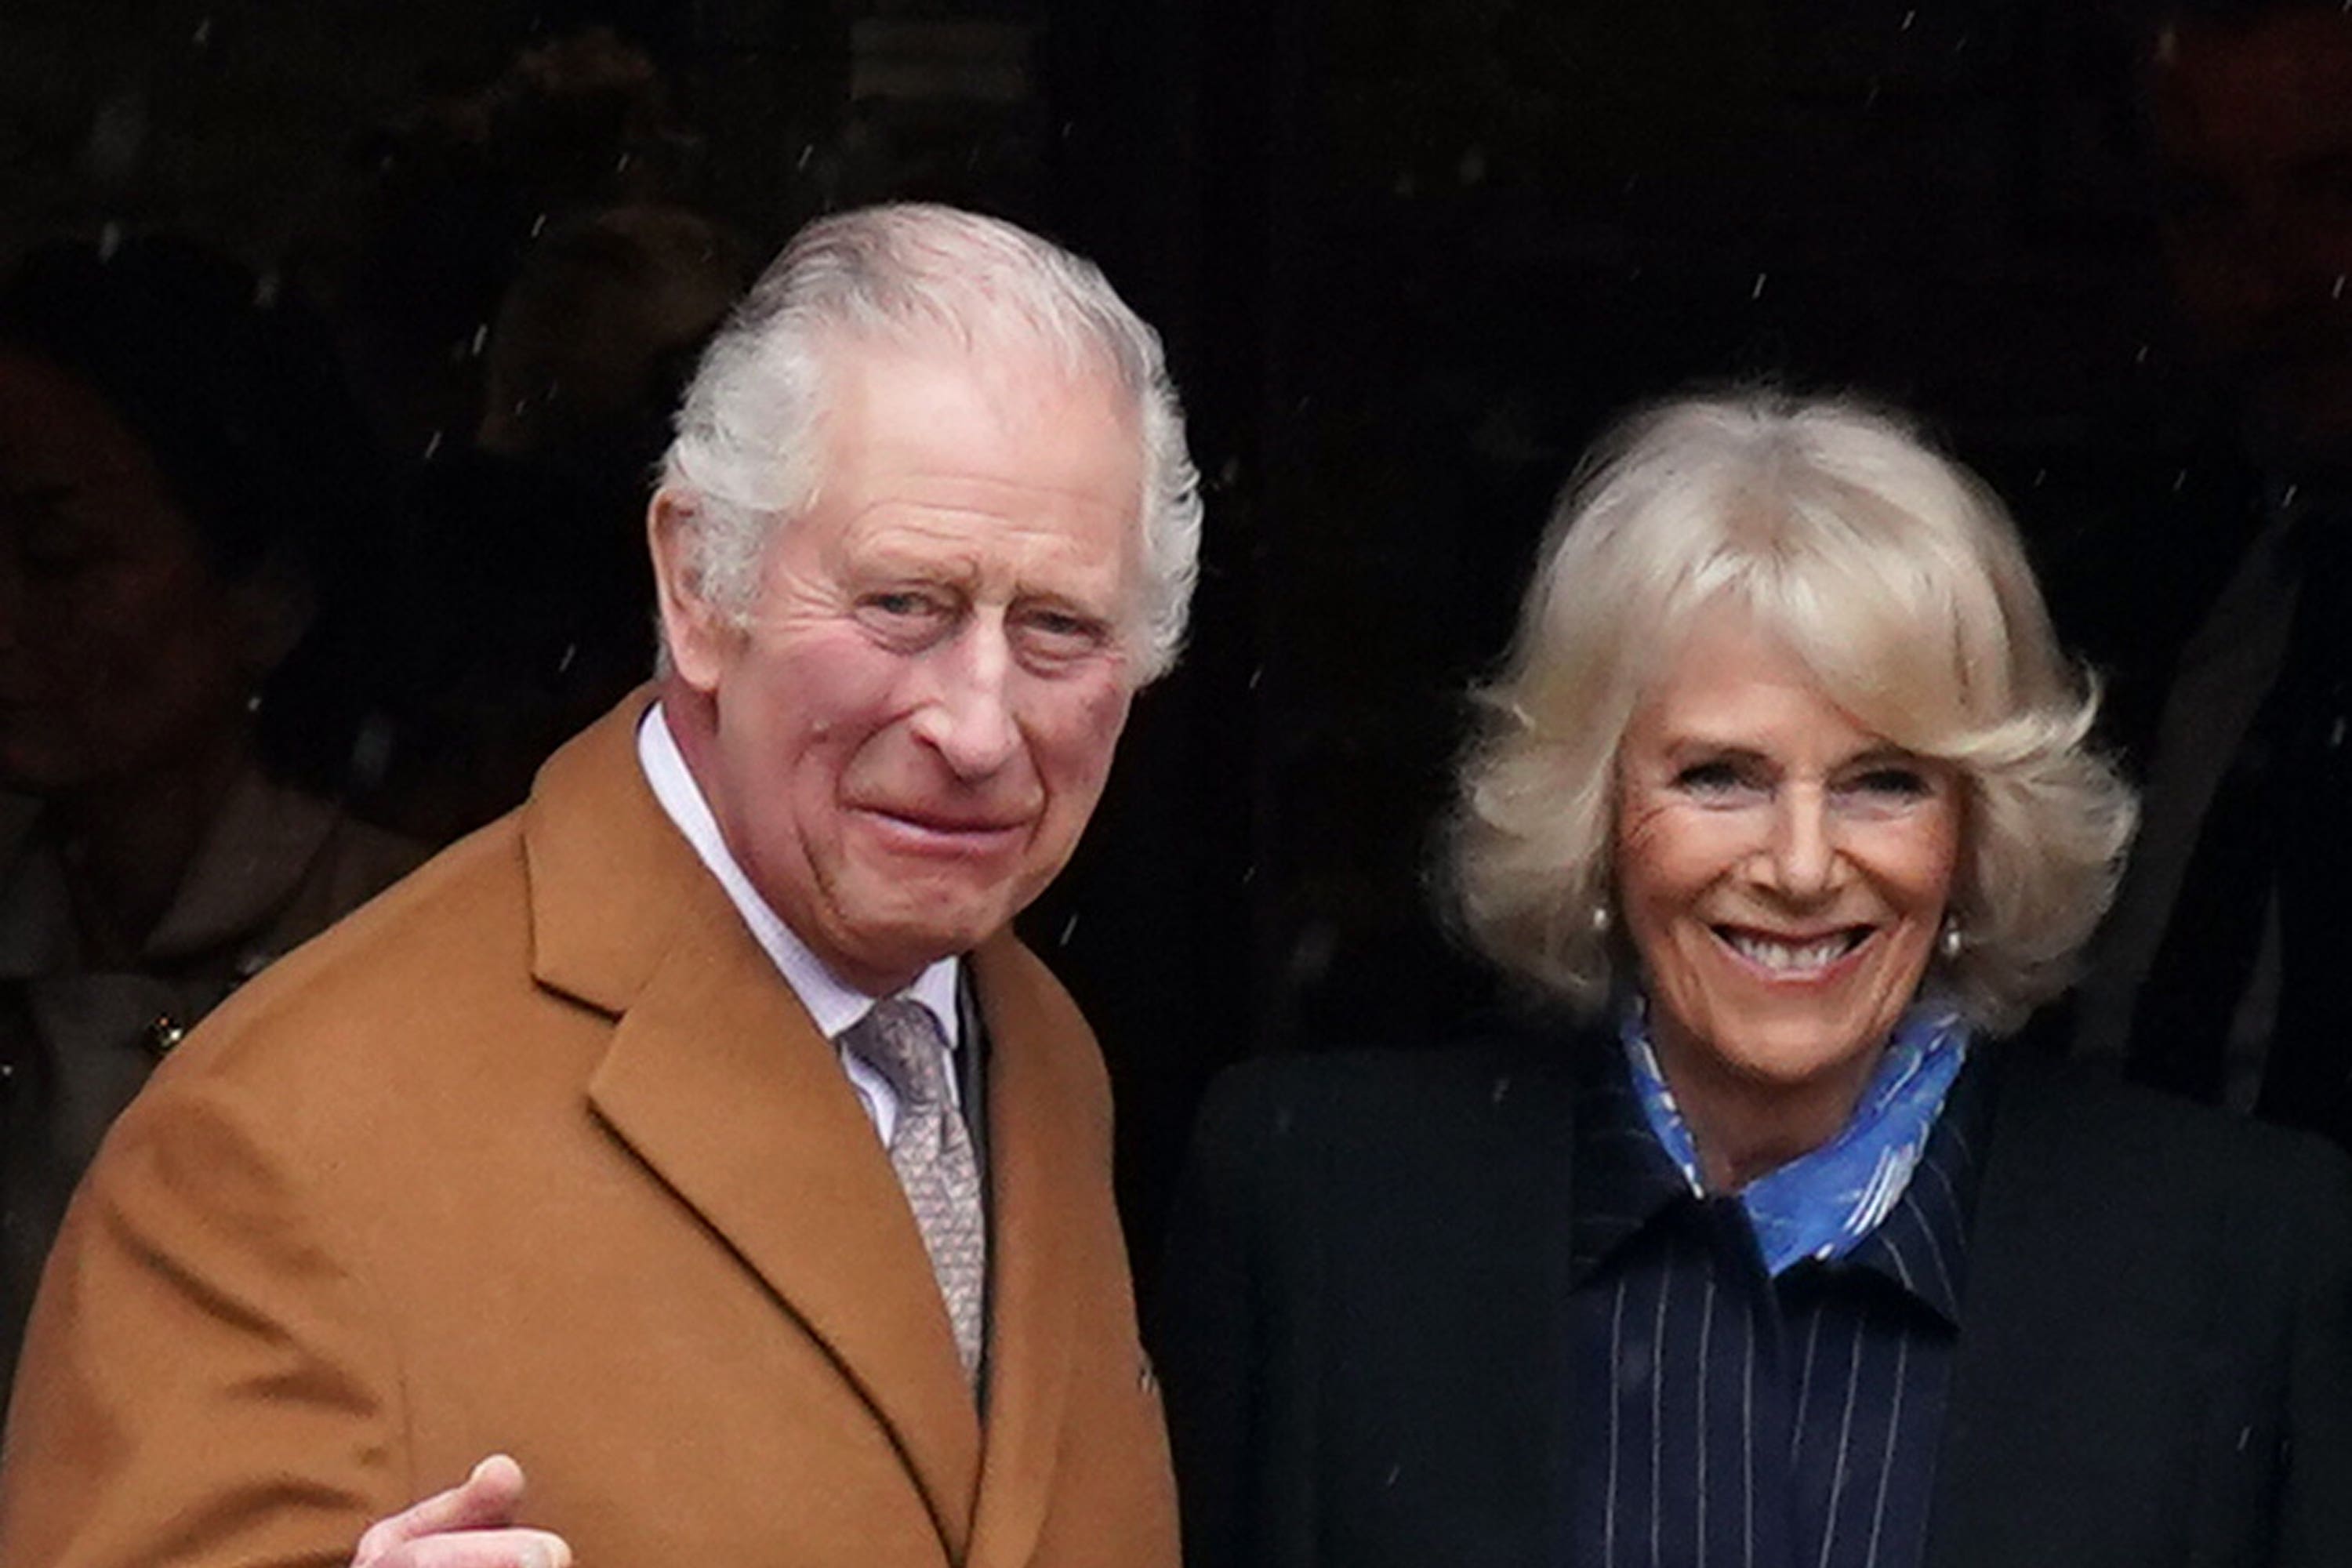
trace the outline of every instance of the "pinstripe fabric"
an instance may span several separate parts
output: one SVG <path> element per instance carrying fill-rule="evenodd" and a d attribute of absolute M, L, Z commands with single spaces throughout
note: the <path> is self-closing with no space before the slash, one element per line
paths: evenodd
<path fill-rule="evenodd" d="M 1973 1185 L 1985 1074 L 1972 1067 L 1956 1084 L 1912 1182 L 1882 1225 L 1841 1263 L 1799 1263 L 1775 1281 L 1767 1275 L 1748 1217 L 1736 1198 L 1696 1198 L 1649 1131 L 1616 1053 L 1601 1051 L 1579 1089 L 1571 1307 L 1577 1389 L 1607 1408 L 1581 1413 L 1576 1426 L 1595 1436 L 1577 1448 L 1571 1557 L 1582 1568 L 1916 1568 L 1920 1563 L 1958 1311 L 1968 1200 Z"/>

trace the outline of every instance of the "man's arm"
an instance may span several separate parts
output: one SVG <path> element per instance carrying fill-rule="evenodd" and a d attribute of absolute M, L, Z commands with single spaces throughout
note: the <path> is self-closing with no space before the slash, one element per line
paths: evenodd
<path fill-rule="evenodd" d="M 269 1123 L 297 1119 L 256 1108 L 226 1086 L 168 1070 L 119 1123 L 68 1216 L 33 1316 L 0 1461 L 0 1564 L 7 1568 L 148 1568 L 161 1564 L 309 1563 L 341 1568 L 368 1522 L 413 1494 L 396 1353 L 349 1237 L 308 1200 L 328 1159 Z"/>

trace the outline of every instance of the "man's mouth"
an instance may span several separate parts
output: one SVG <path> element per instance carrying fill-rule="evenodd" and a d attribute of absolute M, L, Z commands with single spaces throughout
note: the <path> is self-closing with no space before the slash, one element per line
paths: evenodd
<path fill-rule="evenodd" d="M 1748 963 L 1776 977 L 1804 978 L 1824 973 L 1859 948 L 1873 934 L 1874 927 L 1854 926 L 1816 935 L 1791 937 L 1738 927 L 1719 925 L 1711 928 L 1719 940 Z"/>
<path fill-rule="evenodd" d="M 1013 839 L 1026 829 L 1025 818 L 995 815 L 971 815 L 877 806 L 861 807 L 863 815 L 881 827 L 891 837 L 910 847 L 965 852 L 992 849 Z"/>

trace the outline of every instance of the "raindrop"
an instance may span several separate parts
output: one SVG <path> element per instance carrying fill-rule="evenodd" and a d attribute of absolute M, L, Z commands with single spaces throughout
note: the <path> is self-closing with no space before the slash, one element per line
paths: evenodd
<path fill-rule="evenodd" d="M 2184 467 L 2177 471 L 2176 477 L 2171 489 L 2176 495 L 2183 491 L 2188 475 L 2188 469 Z"/>
<path fill-rule="evenodd" d="M 1491 1103 L 1499 1105 L 1507 1096 L 1510 1082 L 1508 1076 L 1497 1078 L 1495 1083 L 1491 1094 Z"/>
<path fill-rule="evenodd" d="M 123 238 L 123 231 L 121 223 L 116 220 L 110 220 L 101 226 L 98 247 L 100 261 L 110 261 L 120 248 Z"/>
<path fill-rule="evenodd" d="M 1759 300 L 1765 289 L 1769 273 L 1759 271 L 1757 275 L 1751 291 L 1751 301 Z"/>
<path fill-rule="evenodd" d="M 1247 680 L 1247 689 L 1254 691 L 1259 689 L 1264 674 L 1264 666 L 1259 666 L 1252 669 Z"/>
<path fill-rule="evenodd" d="M 2143 343 L 2137 348 L 2134 357 L 2134 364 L 2138 365 L 2145 365 L 2148 360 L 2150 352 L 2148 344 Z"/>
<path fill-rule="evenodd" d="M 436 428 L 431 434 L 423 453 L 423 460 L 430 461 L 436 457 L 443 443 L 444 432 Z"/>
<path fill-rule="evenodd" d="M 257 310 L 267 310 L 273 309 L 278 299 L 281 284 L 281 276 L 276 268 L 268 268 L 257 275 L 252 302 Z"/>
<path fill-rule="evenodd" d="M 2331 299 L 2341 300 L 2345 291 L 2347 281 L 2347 274 L 2339 273 L 2335 279 L 2331 292 Z M 2352 5 L 2352 0 L 2347 0 L 2347 5 Z"/>
<path fill-rule="evenodd" d="M 549 216 L 543 211 L 535 216 L 530 230 L 530 237 L 535 239 L 543 233 Z"/>
<path fill-rule="evenodd" d="M 200 20 L 194 30 L 191 39 L 193 47 L 202 48 L 208 45 L 211 32 L 213 20 L 209 16 Z"/>
<path fill-rule="evenodd" d="M 632 154 L 628 152 L 625 151 L 618 154 L 615 163 L 615 173 L 625 173 L 630 167 L 632 161 Z"/>
<path fill-rule="evenodd" d="M 557 664 L 557 673 L 562 674 L 567 672 L 575 661 L 579 646 L 575 640 L 566 644 Z"/>
<path fill-rule="evenodd" d="M 814 142 L 803 144 L 795 162 L 795 171 L 805 171 L 813 158 L 814 153 Z"/>
<path fill-rule="evenodd" d="M 1065 923 L 1058 936 L 1056 945 L 1065 948 L 1068 946 L 1077 927 L 1079 917 L 1075 911 Z"/>
<path fill-rule="evenodd" d="M 2284 510 L 2293 509 L 2299 494 L 2299 486 L 2291 482 L 2285 488 L 2279 503 L 2280 509 Z"/>
<path fill-rule="evenodd" d="M 479 358 L 486 346 L 488 330 L 488 325 L 486 321 L 478 324 L 471 337 L 468 353 L 470 357 Z"/>
<path fill-rule="evenodd" d="M 2046 468 L 2038 468 L 2032 482 L 2032 488 L 2038 489 L 2043 487 L 2047 479 L 2047 471 Z"/>
<path fill-rule="evenodd" d="M 1906 33 L 1911 30 L 1916 21 L 1916 9 L 1906 11 L 1900 25 L 1899 31 Z"/>

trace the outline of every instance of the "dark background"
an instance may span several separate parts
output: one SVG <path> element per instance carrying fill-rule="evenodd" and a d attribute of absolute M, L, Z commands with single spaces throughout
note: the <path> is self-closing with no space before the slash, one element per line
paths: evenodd
<path fill-rule="evenodd" d="M 1909 405 L 2018 508 L 2073 639 L 2116 674 L 2116 724 L 2144 724 L 2152 699 L 2144 620 L 2098 593 L 2103 552 L 2194 529 L 2210 399 L 2186 368 L 2163 300 L 2128 26 L 2096 0 L 1686 0 L 1669 5 L 1570 0 L 1034 0 L 992 4 L 261 0 L 11 0 L 0 16 L 0 252 L 60 234 L 186 232 L 235 253 L 335 320 L 380 440 L 406 470 L 441 461 L 471 421 L 480 331 L 533 237 L 567 214 L 649 197 L 698 207 L 761 256 L 816 212 L 888 197 L 941 198 L 1013 217 L 1094 257 L 1168 340 L 1211 499 L 1204 569 L 1186 666 L 1139 702 L 1110 795 L 1077 863 L 1024 923 L 1095 1019 L 1118 1082 L 1125 1203 L 1145 1261 L 1193 1101 L 1217 1066 L 1274 1046 L 1428 1042 L 1486 994 L 1486 982 L 1439 934 L 1423 884 L 1466 684 L 1498 651 L 1545 506 L 1581 446 L 1612 410 L 1701 378 L 1770 376 L 1801 388 L 1855 387 Z"/>

